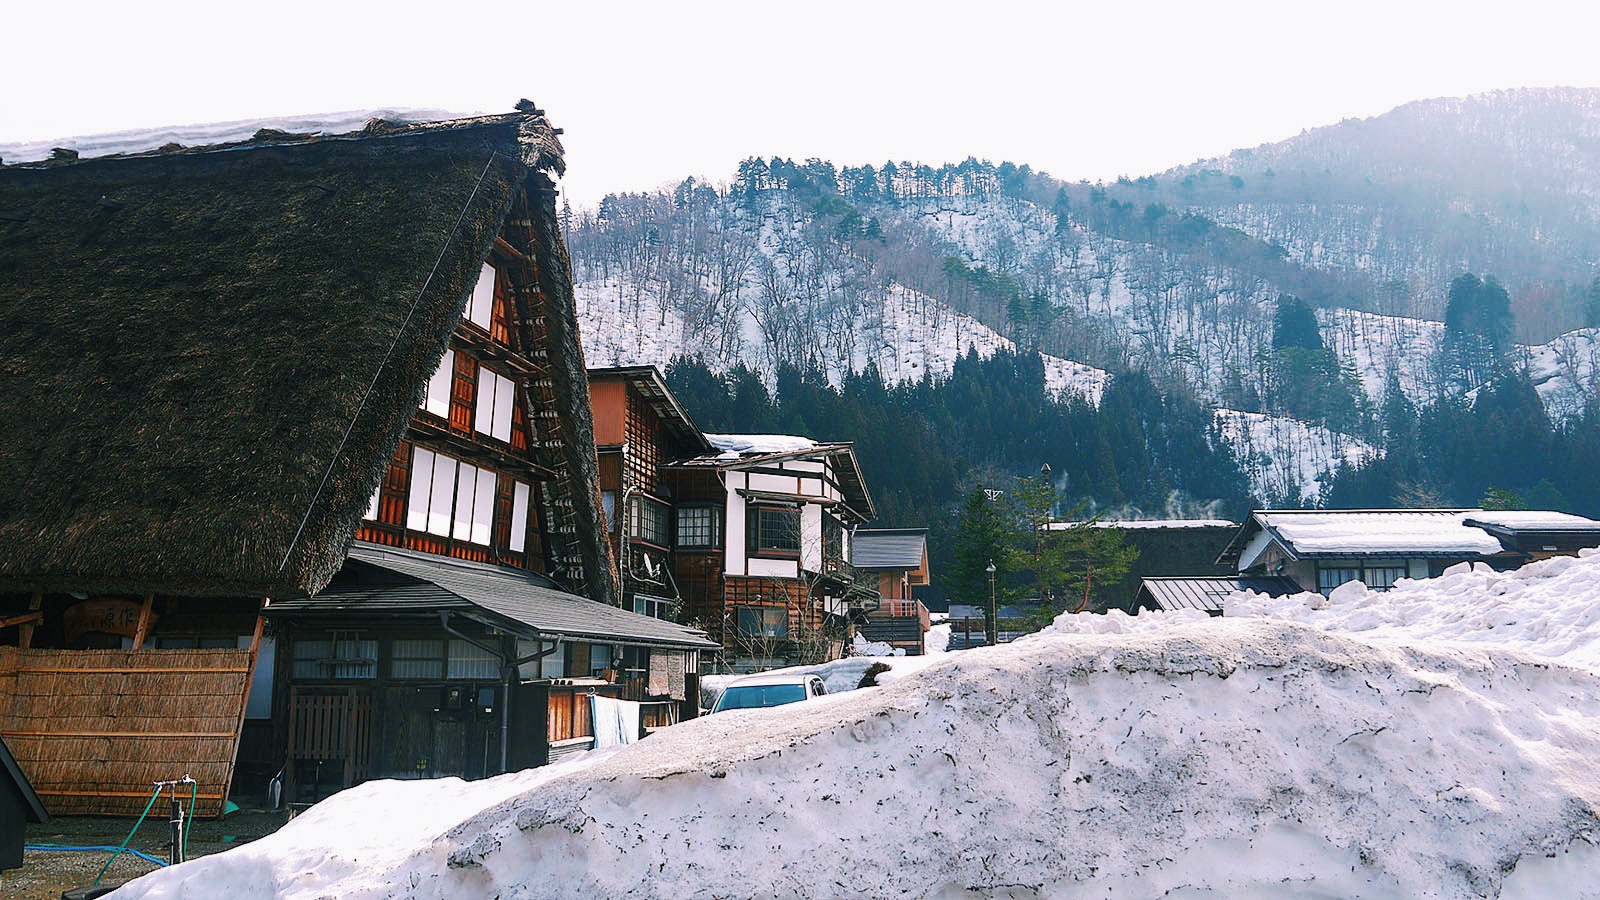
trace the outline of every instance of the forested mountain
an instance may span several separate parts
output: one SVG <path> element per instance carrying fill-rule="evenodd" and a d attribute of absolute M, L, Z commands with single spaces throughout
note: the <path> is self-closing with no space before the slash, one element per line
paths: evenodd
<path fill-rule="evenodd" d="M 902 162 L 840 167 L 828 161 L 748 158 L 727 184 L 686 180 L 656 193 L 618 194 L 566 215 L 588 357 L 592 365 L 694 360 L 674 368 L 695 412 L 719 428 L 792 430 L 871 443 L 883 483 L 905 481 L 889 525 L 930 522 L 951 511 L 934 484 L 1032 474 L 1048 462 L 1073 497 L 1146 513 L 1211 504 L 1477 502 L 1492 488 L 1505 503 L 1533 495 L 1593 513 L 1599 500 L 1570 469 L 1600 417 L 1592 410 L 1599 356 L 1600 148 L 1600 92 L 1546 90 L 1413 104 L 1376 119 L 1338 124 L 1285 142 L 1162 173 L 1108 184 L 1063 183 L 1024 165 L 973 160 L 938 166 Z M 1491 431 L 1513 427 L 1548 453 L 1535 463 L 1509 469 L 1485 463 Z M 980 363 L 992 356 L 1011 374 L 1038 367 L 1013 390 L 976 390 L 971 380 L 1002 377 Z M 1138 436 L 1111 449 L 1080 429 L 1116 429 Z M 1177 415 L 1188 436 L 1176 444 L 1152 424 Z M 1131 396 L 1135 415 L 1105 409 Z M 914 474 L 936 457 L 937 478 Z"/>

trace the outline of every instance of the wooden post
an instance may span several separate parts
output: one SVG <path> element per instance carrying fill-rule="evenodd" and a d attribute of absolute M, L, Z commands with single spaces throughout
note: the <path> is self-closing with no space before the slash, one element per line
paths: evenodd
<path fill-rule="evenodd" d="M 35 626 L 35 622 L 27 622 L 19 626 L 19 649 L 30 649 Z M 35 592 L 30 599 L 29 608 L 30 613 L 39 612 L 42 608 L 42 592 Z"/>
<path fill-rule="evenodd" d="M 231 783 L 236 770 L 238 753 L 242 740 L 242 733 L 259 653 L 265 618 L 264 613 L 271 600 L 267 598 L 262 598 L 249 648 L 249 661 L 243 678 L 242 696 L 233 736 L 232 760 L 227 770 L 227 778 L 222 787 L 223 802 L 219 808 L 218 819 L 226 813 L 226 800 L 231 791 Z"/>
<path fill-rule="evenodd" d="M 138 650 L 142 648 L 148 636 L 150 617 L 152 610 L 154 593 L 147 593 L 144 598 L 133 641 L 133 649 Z"/>

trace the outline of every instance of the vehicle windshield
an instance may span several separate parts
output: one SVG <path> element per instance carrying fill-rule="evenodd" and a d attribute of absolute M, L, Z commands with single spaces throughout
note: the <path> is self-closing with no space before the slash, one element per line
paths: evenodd
<path fill-rule="evenodd" d="M 804 700 L 806 696 L 805 686 L 801 684 L 774 684 L 766 685 L 735 686 L 727 688 L 717 702 L 716 711 L 734 709 L 760 708 L 777 706 Z"/>

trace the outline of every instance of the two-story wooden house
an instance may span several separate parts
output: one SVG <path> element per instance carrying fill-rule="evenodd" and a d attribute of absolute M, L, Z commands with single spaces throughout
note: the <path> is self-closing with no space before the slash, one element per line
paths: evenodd
<path fill-rule="evenodd" d="M 49 809 L 56 812 L 136 811 L 155 780 L 193 773 L 206 809 L 221 810 L 239 755 L 341 784 L 361 775 L 495 771 L 515 762 L 517 746 L 541 746 L 527 758 L 548 758 L 573 717 L 548 676 L 606 665 L 613 681 L 661 696 L 680 696 L 704 636 L 616 608 L 616 575 L 604 535 L 584 370 L 551 177 L 563 169 L 557 130 L 526 102 L 513 114 L 411 126 L 376 120 L 354 135 L 293 135 L 265 130 L 246 142 L 81 161 L 65 150 L 44 164 L 0 166 L 0 412 L 9 424 L 0 467 L 0 731 Z"/>
<path fill-rule="evenodd" d="M 614 557 L 618 560 L 622 605 L 638 613 L 667 618 L 682 612 L 683 599 L 676 583 L 671 563 L 678 526 L 673 497 L 665 475 L 667 463 L 715 452 L 653 365 L 590 369 L 589 387 L 599 465 L 599 483 Z M 692 541 L 693 523 L 685 535 Z M 701 515 L 701 506 L 692 515 Z"/>
<path fill-rule="evenodd" d="M 793 435 L 705 435 L 717 451 L 667 465 L 665 482 L 673 500 L 673 574 L 684 601 L 684 618 L 703 627 L 722 647 L 724 666 L 737 672 L 838 658 L 843 652 L 852 616 L 871 593 L 857 585 L 850 559 L 851 530 L 875 516 L 851 443 L 820 443 Z"/>
<path fill-rule="evenodd" d="M 864 529 L 854 531 L 852 549 L 852 562 L 861 577 L 868 580 L 881 599 L 867 613 L 858 630 L 864 639 L 886 643 L 911 655 L 922 655 L 925 651 L 925 636 L 931 625 L 929 610 L 914 594 L 914 589 L 929 584 L 929 571 L 926 528 Z"/>

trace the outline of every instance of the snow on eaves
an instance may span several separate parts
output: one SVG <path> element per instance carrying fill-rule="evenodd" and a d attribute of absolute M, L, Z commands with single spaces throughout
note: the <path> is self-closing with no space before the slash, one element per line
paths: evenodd
<path fill-rule="evenodd" d="M 798 452 L 813 449 L 819 442 L 803 436 L 768 434 L 749 435 L 705 434 L 704 436 L 711 445 L 721 452 L 718 458 L 735 459 L 743 455 Z"/>

